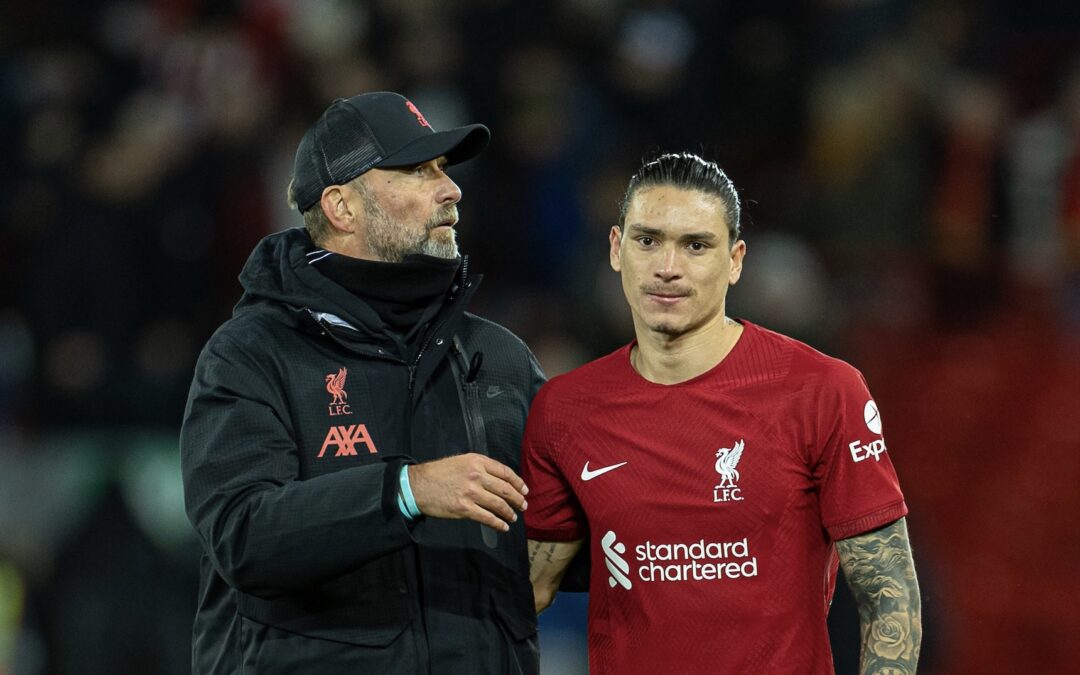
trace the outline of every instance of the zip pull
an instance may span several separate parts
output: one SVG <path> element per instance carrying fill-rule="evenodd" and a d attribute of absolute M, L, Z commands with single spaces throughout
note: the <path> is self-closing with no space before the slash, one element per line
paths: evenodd
<path fill-rule="evenodd" d="M 475 381 L 477 377 L 483 361 L 483 353 L 478 351 L 474 353 L 470 363 L 469 369 L 465 378 L 465 383 L 471 383 Z"/>

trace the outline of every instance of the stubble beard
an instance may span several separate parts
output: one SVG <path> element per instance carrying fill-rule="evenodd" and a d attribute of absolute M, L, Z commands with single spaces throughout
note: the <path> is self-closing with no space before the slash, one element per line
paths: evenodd
<path fill-rule="evenodd" d="M 642 321 L 649 331 L 670 338 L 677 338 L 691 331 L 693 327 L 686 319 L 681 317 L 671 318 L 662 316 L 658 318 L 647 318 L 646 313 L 642 312 Z M 640 287 L 641 294 L 653 292 L 675 291 L 684 294 L 688 299 L 696 294 L 694 290 L 654 284 Z M 648 303 L 647 299 L 642 302 Z"/>
<path fill-rule="evenodd" d="M 649 326 L 650 331 L 660 334 L 670 338 L 675 338 L 679 337 L 685 333 L 686 329 L 682 327 L 677 327 L 671 324 L 663 323 L 655 324 Z"/>
<path fill-rule="evenodd" d="M 687 319 L 671 319 L 665 318 L 653 319 L 645 324 L 651 332 L 662 335 L 670 339 L 675 339 L 694 332 L 707 326 L 715 319 L 710 316 L 698 316 Z M 721 322 L 727 322 L 724 308 L 721 308 L 719 313 Z"/>
<path fill-rule="evenodd" d="M 433 228 L 449 220 L 457 221 L 457 209 L 455 204 L 435 212 L 419 234 L 412 232 L 406 227 L 389 216 L 373 199 L 364 200 L 368 216 L 367 243 L 372 252 L 380 259 L 387 262 L 401 262 L 407 255 L 418 254 L 447 259 L 455 259 L 459 254 L 455 229 L 451 228 L 432 236 Z"/>

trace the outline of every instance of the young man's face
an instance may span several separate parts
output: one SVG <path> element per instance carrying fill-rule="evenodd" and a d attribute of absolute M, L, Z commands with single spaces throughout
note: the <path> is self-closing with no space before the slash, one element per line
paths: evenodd
<path fill-rule="evenodd" d="M 702 192 L 667 186 L 639 188 L 629 204 L 624 222 L 625 233 L 613 226 L 610 236 L 610 261 L 614 270 L 621 273 L 622 285 L 631 309 L 639 339 L 646 330 L 670 337 L 678 337 L 724 320 L 726 291 L 740 278 L 746 244 L 740 240 L 731 247 L 723 205 L 720 199 Z"/>
<path fill-rule="evenodd" d="M 390 262 L 400 262 L 405 255 L 418 253 L 451 259 L 458 255 L 454 226 L 458 219 L 456 203 L 461 199 L 461 191 L 444 171 L 446 163 L 444 156 L 413 167 L 398 169 L 372 169 L 361 177 L 367 195 L 363 207 L 363 232 L 368 253 L 375 259 Z"/>

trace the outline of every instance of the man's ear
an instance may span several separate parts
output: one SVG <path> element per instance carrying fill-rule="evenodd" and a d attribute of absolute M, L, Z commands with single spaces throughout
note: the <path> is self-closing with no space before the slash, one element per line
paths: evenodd
<path fill-rule="evenodd" d="M 356 213 L 351 202 L 348 198 L 347 188 L 339 185 L 333 185 L 325 188 L 321 196 L 320 205 L 327 219 L 336 232 L 343 233 L 352 233 L 356 226 Z"/>
<path fill-rule="evenodd" d="M 621 272 L 621 246 L 622 230 L 617 226 L 613 226 L 609 234 L 609 245 L 610 243 L 609 260 L 610 264 L 613 270 L 617 272 Z"/>
<path fill-rule="evenodd" d="M 744 240 L 738 240 L 732 248 L 731 255 L 731 267 L 728 281 L 730 286 L 735 285 L 741 277 L 743 267 L 743 263 L 746 253 L 746 245 Z"/>

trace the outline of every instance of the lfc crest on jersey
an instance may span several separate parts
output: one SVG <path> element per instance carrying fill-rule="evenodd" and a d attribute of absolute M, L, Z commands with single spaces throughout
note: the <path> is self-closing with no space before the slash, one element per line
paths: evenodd
<path fill-rule="evenodd" d="M 740 474 L 737 468 L 745 447 L 745 440 L 741 439 L 730 448 L 722 447 L 716 451 L 715 471 L 720 475 L 720 483 L 714 486 L 713 493 L 714 503 L 722 502 L 743 501 L 742 491 L 738 484 Z"/>

